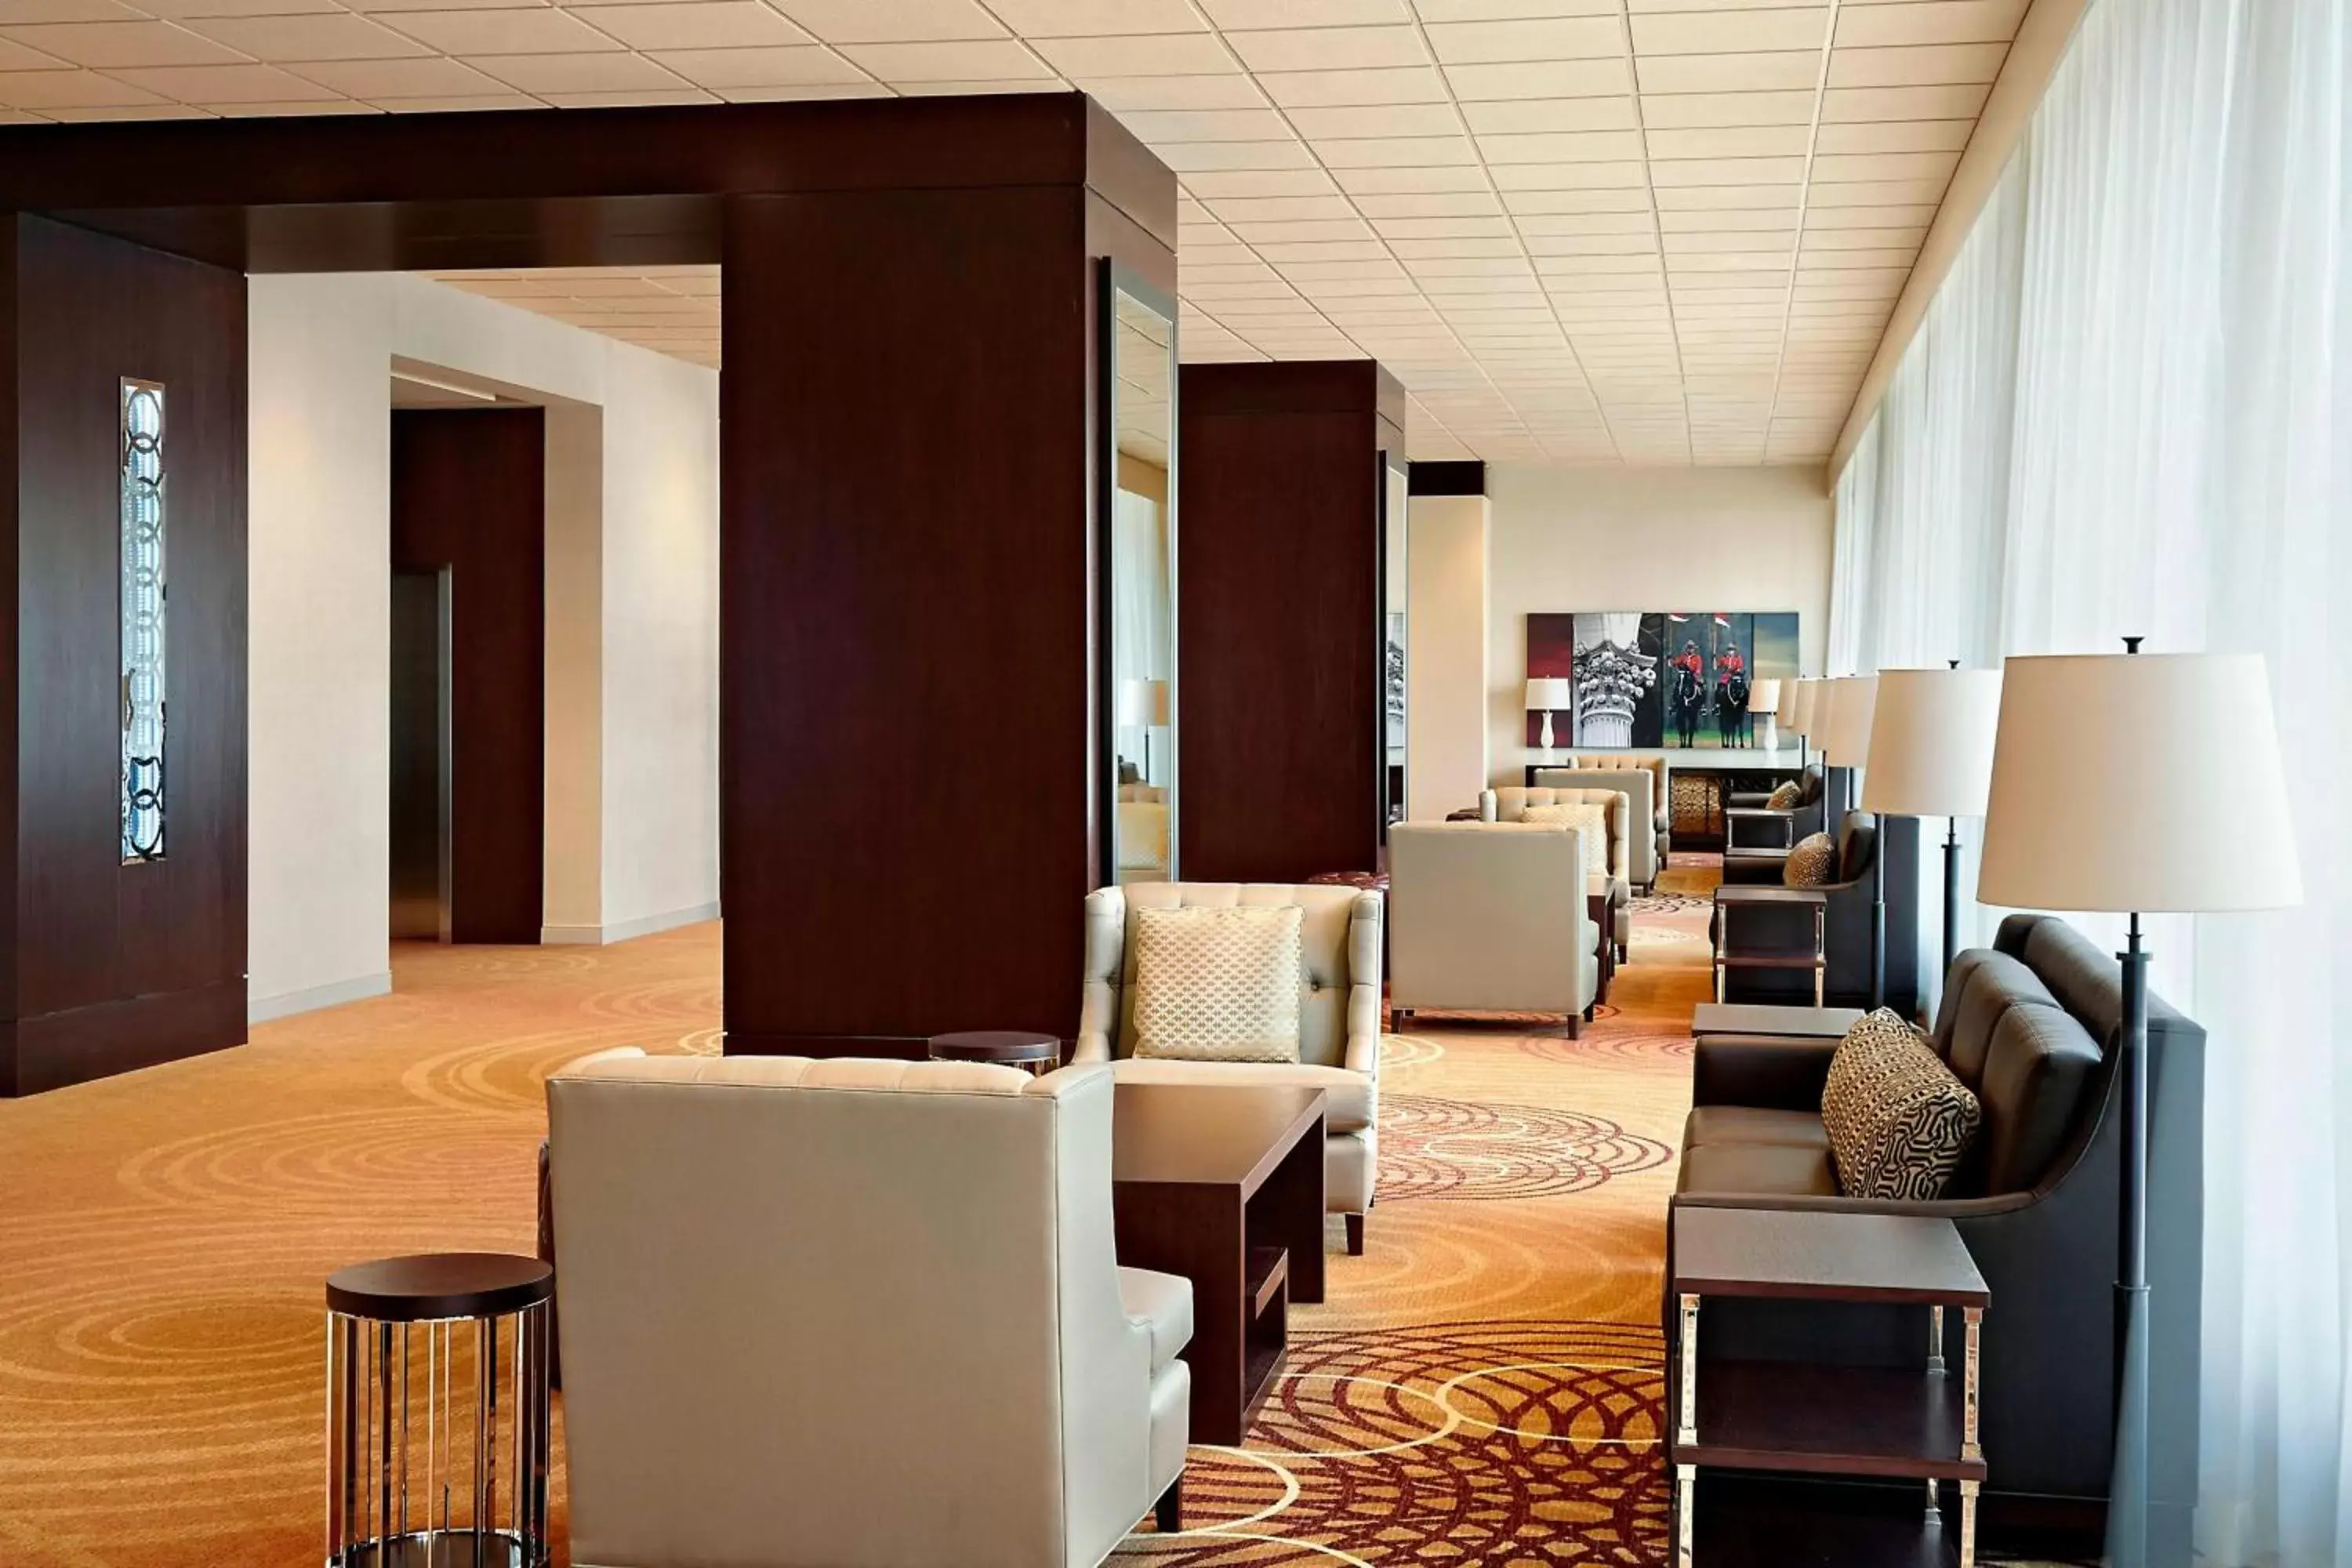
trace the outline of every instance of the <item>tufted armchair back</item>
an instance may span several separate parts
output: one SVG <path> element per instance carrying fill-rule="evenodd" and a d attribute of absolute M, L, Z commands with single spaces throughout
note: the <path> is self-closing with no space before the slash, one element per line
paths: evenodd
<path fill-rule="evenodd" d="M 1654 781 L 1654 798 L 1662 802 L 1666 798 L 1667 760 L 1663 754 L 1653 756 L 1616 752 L 1595 752 L 1572 754 L 1564 764 L 1568 768 L 1585 771 L 1607 771 L 1627 769 L 1643 770 L 1652 774 Z"/>
<path fill-rule="evenodd" d="M 1135 916 L 1147 908 L 1301 908 L 1300 1061 L 1331 1067 L 1350 1066 L 1350 1038 L 1368 1039 L 1376 1051 L 1381 1007 L 1382 894 L 1342 886 L 1174 882 L 1139 884 L 1095 891 L 1086 901 L 1084 989 L 1076 1055 L 1087 1058 L 1090 1039 L 1102 1041 L 1115 1058 L 1131 1056 L 1134 1044 Z"/>
<path fill-rule="evenodd" d="M 1614 789 L 1539 785 L 1531 787 L 1502 786 L 1491 792 L 1496 798 L 1496 821 L 1509 823 L 1523 820 L 1528 808 L 1550 805 L 1594 805 L 1605 808 L 1607 827 L 1606 864 L 1611 876 L 1630 879 L 1629 823 L 1632 805 L 1626 794 Z"/>

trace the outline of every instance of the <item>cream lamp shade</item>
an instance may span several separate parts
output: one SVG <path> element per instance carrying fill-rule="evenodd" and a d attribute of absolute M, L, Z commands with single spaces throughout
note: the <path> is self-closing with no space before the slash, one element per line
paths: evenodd
<path fill-rule="evenodd" d="M 1753 681 L 1749 690 L 1748 709 L 1751 714 L 1759 715 L 1769 713 L 1777 716 L 1780 705 L 1782 682 L 1775 678 Z"/>
<path fill-rule="evenodd" d="M 1790 721 L 1791 727 L 1799 732 L 1809 736 L 1816 733 L 1818 727 L 1820 689 L 1823 683 L 1819 678 L 1801 678 L 1796 683 L 1796 696 L 1793 714 Z"/>
<path fill-rule="evenodd" d="M 2000 671 L 1957 669 L 1882 670 L 1878 676 L 1861 805 L 1866 811 L 1907 816 L 1974 817 L 1986 814 L 2001 689 Z"/>
<path fill-rule="evenodd" d="M 2303 901 L 2265 662 L 2260 655 L 2224 654 L 2011 657 L 2005 665 L 1978 891 L 1980 901 L 2000 907 L 2112 912 L 2211 912 L 2284 907 Z M 2216 758 L 2228 768 L 2227 791 L 2214 785 Z"/>
<path fill-rule="evenodd" d="M 1774 682 L 1777 689 L 1775 707 L 1775 718 L 1784 726 L 1793 728 L 1799 693 L 1802 683 L 1799 680 L 1791 679 Z"/>
<path fill-rule="evenodd" d="M 1164 726 L 1170 724 L 1170 704 L 1169 683 L 1165 679 L 1128 679 L 1119 684 L 1118 722 L 1121 727 Z"/>
<path fill-rule="evenodd" d="M 1868 758 L 1877 683 L 1875 676 L 1851 676 L 1830 681 L 1815 716 L 1814 741 L 1833 766 L 1862 767 Z"/>
<path fill-rule="evenodd" d="M 1525 707 L 1528 711 L 1567 710 L 1572 705 L 1571 683 L 1566 677 L 1530 678 L 1527 682 Z"/>

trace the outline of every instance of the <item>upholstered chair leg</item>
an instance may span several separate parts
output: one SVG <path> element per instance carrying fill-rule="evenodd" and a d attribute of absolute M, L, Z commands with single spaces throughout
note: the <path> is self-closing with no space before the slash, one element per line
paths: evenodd
<path fill-rule="evenodd" d="M 1364 1248 L 1366 1215 L 1350 1212 L 1343 1216 L 1346 1230 L 1347 1250 L 1350 1256 L 1362 1256 Z"/>
<path fill-rule="evenodd" d="M 1400 1031 L 1409 1026 L 1414 1015 L 1413 1010 L 1407 1008 L 1391 1008 L 1391 1029 Z"/>
<path fill-rule="evenodd" d="M 1181 1528 L 1181 1498 L 1182 1481 L 1181 1476 L 1161 1494 L 1155 1503 L 1155 1521 L 1158 1531 L 1164 1534 L 1178 1532 Z"/>
<path fill-rule="evenodd" d="M 1567 1028 L 1568 1037 L 1574 1039 L 1580 1038 L 1583 1018 L 1580 1014 L 1572 1014 L 1569 1016 Z"/>

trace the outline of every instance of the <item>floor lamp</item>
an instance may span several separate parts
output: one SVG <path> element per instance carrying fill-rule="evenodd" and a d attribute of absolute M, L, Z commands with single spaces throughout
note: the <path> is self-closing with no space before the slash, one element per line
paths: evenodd
<path fill-rule="evenodd" d="M 1948 819 L 1944 852 L 1943 925 L 1939 975 L 1948 974 L 1958 942 L 1958 819 L 1986 815 L 2001 685 L 2000 671 L 1953 668 L 1884 670 L 1880 672 L 1862 808 L 1884 815 Z"/>
<path fill-rule="evenodd" d="M 1878 691 L 1877 676 L 1852 676 L 1829 681 L 1822 700 L 1825 706 L 1817 712 L 1818 742 L 1829 765 L 1848 768 L 1848 788 L 1843 792 L 1845 809 L 1855 809 L 1862 790 L 1853 774 L 1864 769 L 1869 758 Z M 1870 1008 L 1874 1011 L 1885 1005 L 1885 835 L 1880 833 L 1872 852 L 1873 905 Z"/>
<path fill-rule="evenodd" d="M 2012 658 L 2005 664 L 1979 886 L 1979 900 L 2005 907 L 2128 914 L 2128 938 L 2121 963 L 2121 1206 L 2116 1309 L 2116 1436 L 2108 1527 L 2108 1561 L 2117 1568 L 2143 1568 L 2148 1561 L 2147 1335 L 2149 1292 L 2147 1266 L 2149 1079 L 2143 912 L 2215 913 L 2294 905 L 2302 898 L 2265 665 L 2260 655 L 2138 655 L 2136 637 L 2124 655 Z M 2218 807 L 2208 782 L 2213 756 L 2230 758 L 2233 782 L 2227 809 Z"/>

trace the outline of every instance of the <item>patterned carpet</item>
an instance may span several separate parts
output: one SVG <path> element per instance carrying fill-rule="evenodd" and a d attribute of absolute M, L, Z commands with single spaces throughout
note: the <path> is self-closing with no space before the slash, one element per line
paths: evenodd
<path fill-rule="evenodd" d="M 543 1074 L 605 1044 L 710 1051 L 719 1022 L 718 931 L 706 926 L 604 949 L 403 950 L 394 995 L 257 1028 L 247 1048 L 21 1101 L 0 1101 L 0 1563 L 8 1568 L 151 1568 L 316 1563 L 320 1535 L 321 1279 L 337 1265 L 370 1256 L 441 1248 L 530 1249 Z M 1670 896 L 1640 907 L 1633 955 L 1601 1020 L 1575 1042 L 1535 1023 L 1423 1019 L 1387 1047 L 1381 1196 L 1364 1258 L 1331 1257 L 1328 1305 L 1296 1310 L 1292 1365 L 1244 1450 L 1195 1450 L 1186 1534 L 1138 1533 L 1116 1560 L 1124 1564 L 1656 1563 L 1664 1561 L 1667 1503 L 1658 1461 L 1660 1232 L 1687 1091 L 1689 1009 L 1706 985 L 1703 912 Z M 1710 872 L 1670 872 L 1666 892 L 1703 892 Z"/>

